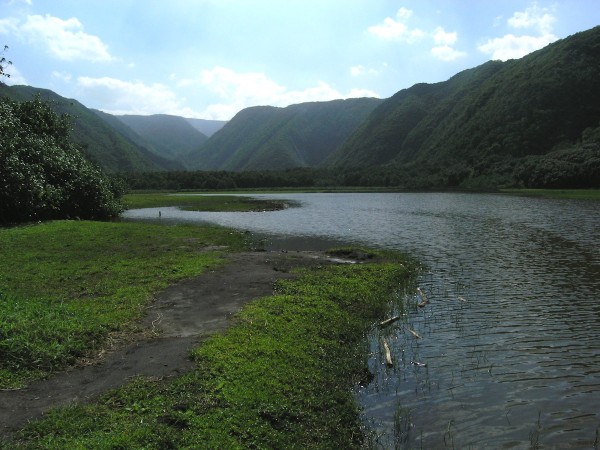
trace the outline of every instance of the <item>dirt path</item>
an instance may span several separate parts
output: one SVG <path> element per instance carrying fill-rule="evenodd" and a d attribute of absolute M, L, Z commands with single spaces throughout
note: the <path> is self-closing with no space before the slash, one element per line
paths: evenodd
<path fill-rule="evenodd" d="M 294 267 L 326 264 L 335 261 L 318 252 L 256 252 L 230 255 L 230 263 L 218 270 L 205 273 L 196 278 L 183 281 L 159 293 L 142 323 L 150 330 L 155 330 L 158 334 L 154 337 L 136 341 L 111 352 L 94 365 L 75 368 L 46 380 L 36 382 L 24 389 L 0 392 L 0 437 L 9 435 L 15 430 L 23 427 L 29 420 L 39 418 L 48 410 L 53 407 L 88 401 L 99 394 L 125 384 L 131 377 L 140 376 L 167 377 L 176 375 L 191 369 L 192 364 L 188 356 L 191 350 L 208 335 L 226 328 L 232 314 L 238 311 L 249 300 L 271 294 L 273 290 L 273 284 L 277 279 L 293 277 L 288 271 Z"/>

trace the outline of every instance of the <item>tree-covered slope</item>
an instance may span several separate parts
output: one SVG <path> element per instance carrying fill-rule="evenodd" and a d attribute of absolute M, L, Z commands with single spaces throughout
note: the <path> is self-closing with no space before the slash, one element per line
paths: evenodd
<path fill-rule="evenodd" d="M 251 107 L 241 111 L 196 152 L 191 153 L 187 158 L 188 167 L 205 170 L 264 170 L 319 166 L 364 120 L 373 109 L 382 102 L 378 99 L 362 98 L 326 102 L 304 103 L 281 108 L 267 106 Z"/>
<path fill-rule="evenodd" d="M 557 42 L 518 60 L 504 62 L 494 61 L 460 73 L 445 82 L 430 85 L 422 84 L 400 91 L 377 108 L 362 125 L 326 162 L 333 167 L 359 167 L 383 165 L 402 166 L 421 165 L 445 170 L 454 167 L 460 178 L 470 177 L 493 166 L 511 167 L 512 163 L 530 155 L 543 155 L 564 147 L 575 146 L 580 142 L 584 131 L 596 128 L 600 123 L 600 26 Z"/>
<path fill-rule="evenodd" d="M 60 114 L 67 114 L 73 117 L 73 126 L 72 137 L 74 142 L 82 146 L 87 157 L 108 172 L 146 171 L 159 170 L 164 170 L 166 161 L 155 157 L 111 127 L 95 113 L 75 100 L 62 97 L 52 91 L 28 86 L 12 86 L 0 85 L 0 97 L 7 97 L 17 101 L 27 101 L 39 95 L 42 100 L 50 101 L 53 109 Z"/>
<path fill-rule="evenodd" d="M 147 158 L 165 170 L 183 170 L 184 166 L 178 162 L 168 158 L 160 156 L 160 152 L 153 147 L 153 143 L 145 139 L 129 127 L 116 116 L 97 110 L 92 110 L 112 128 L 139 148 Z"/>
<path fill-rule="evenodd" d="M 147 116 L 135 115 L 123 115 L 115 116 L 150 144 L 149 149 L 162 157 L 173 160 L 198 148 L 208 140 L 208 137 L 199 131 L 185 119 L 181 117 L 161 114 Z"/>

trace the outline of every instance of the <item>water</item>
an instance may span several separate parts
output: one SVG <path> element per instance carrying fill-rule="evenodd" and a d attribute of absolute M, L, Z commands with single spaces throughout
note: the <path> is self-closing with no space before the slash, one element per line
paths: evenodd
<path fill-rule="evenodd" d="M 256 196 L 286 198 L 300 202 L 303 207 L 264 213 L 192 213 L 161 207 L 162 220 L 207 221 L 260 233 L 296 236 L 296 240 L 334 240 L 400 250 L 415 256 L 427 267 L 417 282 L 431 302 L 423 308 L 416 307 L 421 298 L 412 291 L 405 296 L 406 318 L 383 330 L 374 330 L 370 338 L 372 354 L 369 364 L 375 381 L 356 391 L 365 419 L 376 432 L 373 445 L 385 448 L 597 448 L 600 416 L 600 203 L 589 201 L 536 199 L 494 195 L 454 194 L 393 194 L 293 194 Z M 381 338 L 385 338 L 392 348 L 394 367 L 386 368 L 382 359 Z M 129 218 L 158 216 L 158 210 L 128 211 Z M 408 331 L 409 327 L 420 336 L 420 340 Z"/>

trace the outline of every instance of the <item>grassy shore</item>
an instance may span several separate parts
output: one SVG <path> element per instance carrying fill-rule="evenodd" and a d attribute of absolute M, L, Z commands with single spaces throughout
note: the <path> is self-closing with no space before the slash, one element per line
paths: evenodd
<path fill-rule="evenodd" d="M 298 279 L 278 283 L 276 295 L 257 300 L 246 306 L 236 319 L 236 324 L 223 335 L 214 336 L 194 352 L 195 367 L 193 371 L 170 382 L 140 378 L 125 387 L 109 393 L 92 404 L 54 410 L 43 420 L 30 425 L 18 435 L 18 440 L 9 444 L 14 448 L 157 448 L 360 448 L 365 436 L 351 390 L 365 376 L 367 353 L 365 335 L 371 325 L 387 311 L 393 293 L 410 278 L 411 268 L 393 257 L 376 263 L 337 266 L 303 271 Z"/>
<path fill-rule="evenodd" d="M 561 199 L 599 200 L 600 200 L 600 189 L 502 189 L 501 192 L 506 194 L 539 197 Z"/>
<path fill-rule="evenodd" d="M 165 193 L 158 192 L 154 193 L 133 193 L 124 196 L 124 200 L 125 206 L 129 209 L 163 207 L 176 206 L 182 209 L 192 211 L 222 211 L 229 212 L 234 211 L 245 212 L 254 211 L 277 210 L 287 207 L 288 202 L 277 200 L 268 200 L 254 199 L 247 197 L 232 195 L 216 195 L 212 194 L 194 195 L 191 193 Z"/>
<path fill-rule="evenodd" d="M 93 403 L 53 410 L 42 420 L 31 423 L 10 442 L 0 442 L 2 448 L 358 448 L 365 437 L 351 389 L 366 375 L 367 346 L 364 338 L 370 326 L 387 312 L 394 293 L 408 283 L 414 268 L 394 255 L 380 254 L 370 263 L 304 269 L 297 279 L 278 283 L 277 294 L 248 304 L 227 333 L 213 337 L 194 352 L 195 370 L 172 381 L 139 378 L 122 388 L 106 394 Z M 151 294 L 170 284 L 223 264 L 222 253 L 248 248 L 245 235 L 225 228 L 121 222 L 58 221 L 0 230 L 0 359 L 0 388 L 13 388 L 50 375 L 99 352 L 112 336 L 126 336 L 140 331 L 136 323 L 151 299 Z"/>

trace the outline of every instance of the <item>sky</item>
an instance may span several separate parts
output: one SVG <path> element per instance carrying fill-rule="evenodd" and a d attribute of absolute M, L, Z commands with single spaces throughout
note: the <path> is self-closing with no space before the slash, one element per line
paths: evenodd
<path fill-rule="evenodd" d="M 386 97 L 420 82 L 432 83 L 446 80 L 460 71 L 494 60 L 519 58 L 562 38 L 600 25 L 600 0 L 588 0 L 259 0 L 0 0 L 0 51 L 5 44 L 9 47 L 2 55 L 13 63 L 5 69 L 12 76 L 4 81 L 8 84 L 24 84 L 52 90 L 64 97 L 76 99 L 88 107 L 115 114 L 171 114 L 194 118 L 229 120 L 243 108 L 260 105 L 285 106 L 298 103 L 357 97 Z"/>

